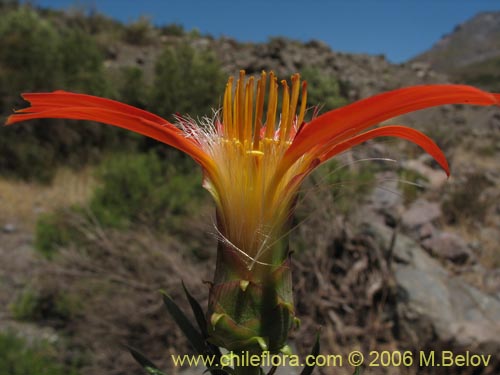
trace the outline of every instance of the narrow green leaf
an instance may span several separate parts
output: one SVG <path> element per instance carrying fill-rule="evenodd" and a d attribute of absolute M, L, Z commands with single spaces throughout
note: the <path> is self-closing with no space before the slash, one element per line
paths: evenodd
<path fill-rule="evenodd" d="M 218 360 L 219 360 L 222 355 L 222 354 L 219 347 L 208 342 L 207 343 L 207 344 L 209 351 L 213 354 L 217 356 Z"/>
<path fill-rule="evenodd" d="M 196 299 L 192 296 L 183 282 L 182 283 L 183 288 L 191 307 L 199 328 L 201 332 L 204 340 L 208 337 L 207 323 L 205 315 L 203 309 Z M 222 354 L 217 346 L 214 345 L 205 341 L 204 343 L 208 352 L 216 356 L 217 356 L 217 362 Z M 212 368 L 208 370 L 213 374 L 211 375 L 225 375 L 222 373 L 220 368 Z M 229 373 L 225 370 L 222 370 L 226 373 Z"/>
<path fill-rule="evenodd" d="M 166 374 L 159 370 L 157 366 L 140 352 L 137 350 L 127 345 L 126 346 L 126 347 L 129 351 L 134 359 L 151 375 L 166 375 Z"/>
<path fill-rule="evenodd" d="M 186 315 L 177 305 L 171 298 L 169 295 L 162 291 L 164 303 L 169 313 L 182 331 L 194 349 L 198 354 L 205 354 L 207 348 L 204 339 L 201 334 L 191 323 L 187 318 Z"/>
<path fill-rule="evenodd" d="M 319 354 L 320 349 L 319 332 L 316 336 L 316 340 L 314 345 L 311 351 L 311 356 L 317 357 Z M 300 375 L 311 375 L 315 367 L 315 365 L 311 366 L 305 366 Z"/>
<path fill-rule="evenodd" d="M 203 337 L 205 340 L 208 336 L 207 323 L 205 314 L 201 306 L 196 299 L 192 296 L 183 282 L 182 281 L 182 285 L 191 307 L 194 315 Z M 210 353 L 217 356 L 218 359 L 222 354 L 218 347 L 208 342 L 205 342 Z M 212 368 L 211 373 L 217 375 L 216 370 Z"/>
<path fill-rule="evenodd" d="M 353 375 L 361 375 L 361 366 L 357 366 L 359 367 L 356 367 L 354 372 Z"/>
<path fill-rule="evenodd" d="M 204 337 L 206 338 L 208 334 L 207 328 L 207 324 L 205 314 L 202 308 L 198 302 L 190 293 L 187 289 L 184 283 L 182 281 L 182 285 L 189 302 L 198 325 Z"/>

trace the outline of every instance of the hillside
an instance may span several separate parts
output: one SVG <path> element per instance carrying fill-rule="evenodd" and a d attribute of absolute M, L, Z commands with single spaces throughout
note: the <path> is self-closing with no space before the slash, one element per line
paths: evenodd
<path fill-rule="evenodd" d="M 42 353 L 59 364 L 49 375 L 138 375 L 143 373 L 122 346 L 125 342 L 139 348 L 172 373 L 177 373 L 167 355 L 190 352 L 188 344 L 165 311 L 157 291 L 163 288 L 185 308 L 180 279 L 206 305 L 206 280 L 212 279 L 216 244 L 213 204 L 201 186 L 202 173 L 194 163 L 162 144 L 94 123 L 67 121 L 35 121 L 0 130 L 0 370 L 34 362 L 41 355 L 17 348 L 42 342 Z M 500 347 L 500 254 L 497 247 L 500 242 L 500 109 L 450 105 L 409 114 L 387 122 L 420 128 L 440 145 L 450 162 L 452 176 L 448 179 L 430 157 L 406 142 L 384 139 L 368 142 L 321 167 L 306 182 L 300 194 L 295 220 L 299 227 L 291 232 L 296 305 L 302 324 L 291 340 L 301 355 L 309 351 L 320 326 L 322 354 L 347 353 L 352 349 L 390 351 L 448 350 L 499 353 Z M 476 42 L 498 33 L 498 13 L 480 15 L 465 23 L 426 54 L 411 62 L 393 65 L 382 56 L 339 53 L 317 39 L 304 43 L 276 36 L 265 43 L 243 43 L 230 38 L 215 38 L 177 25 L 153 26 L 144 18 L 124 25 L 97 13 L 74 10 L 67 12 L 19 7 L 14 0 L 0 14 L 0 114 L 1 119 L 23 105 L 19 92 L 63 89 L 111 97 L 170 118 L 175 113 L 212 117 L 218 108 L 226 77 L 244 68 L 250 75 L 273 69 L 284 80 L 297 71 L 308 81 L 308 106 L 324 111 L 388 90 L 411 85 L 456 82 L 455 71 L 496 74 L 494 46 Z M 488 368 L 446 368 L 449 375 L 494 375 L 500 372 L 500 359 L 495 357 Z M 444 59 L 456 69 L 449 72 L 436 56 L 455 43 L 457 33 L 464 44 Z M 405 368 L 407 375 L 436 375 L 440 368 Z M 367 368 L 369 375 L 394 374 L 399 368 Z M 11 344 L 13 332 L 23 341 Z M 330 375 L 328 367 L 316 373 Z M 350 367 L 337 373 L 352 374 Z M 40 374 L 22 369 L 19 373 Z"/>
<path fill-rule="evenodd" d="M 417 56 L 411 60 L 427 63 L 434 70 L 450 75 L 453 80 L 476 85 L 492 90 L 500 90 L 500 12 L 484 12 L 459 25 L 450 33 L 446 35 L 427 51 Z"/>

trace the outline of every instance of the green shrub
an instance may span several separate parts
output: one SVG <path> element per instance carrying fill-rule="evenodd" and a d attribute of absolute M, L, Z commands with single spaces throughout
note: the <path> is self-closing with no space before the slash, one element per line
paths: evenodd
<path fill-rule="evenodd" d="M 0 16 L 0 48 L 2 52 L 0 56 L 0 88 L 3 100 L 10 95 L 16 95 L 20 92 L 28 90 L 49 90 L 59 83 L 57 77 L 59 73 L 59 53 L 60 38 L 54 25 L 42 18 L 34 11 L 26 7 L 22 7 Z"/>
<path fill-rule="evenodd" d="M 29 289 L 25 289 L 23 292 L 15 301 L 10 307 L 10 308 L 15 319 L 20 320 L 32 320 L 37 317 L 36 311 L 39 303 L 37 295 L 33 291 Z"/>
<path fill-rule="evenodd" d="M 144 78 L 143 70 L 136 67 L 123 67 L 120 71 L 119 78 L 120 76 L 120 81 L 118 84 L 118 93 L 121 101 L 126 103 L 143 109 L 147 107 L 147 101 L 149 93 L 149 88 L 146 84 Z"/>
<path fill-rule="evenodd" d="M 30 345 L 23 339 L 10 332 L 0 333 L 0 373 L 7 375 L 77 375 L 76 368 L 69 368 L 60 363 L 57 358 L 57 349 L 45 341 L 40 341 Z"/>
<path fill-rule="evenodd" d="M 346 105 L 348 101 L 345 94 L 346 89 L 339 79 L 333 75 L 326 75 L 322 73 L 317 69 L 312 67 L 306 67 L 301 72 L 302 78 L 308 82 L 308 104 L 313 106 L 317 105 L 321 107 L 321 112 L 326 111 Z"/>
<path fill-rule="evenodd" d="M 152 43 L 154 40 L 154 30 L 153 26 L 150 21 L 147 17 L 140 17 L 140 18 L 128 25 L 126 27 L 124 31 L 124 41 L 131 44 L 136 45 L 146 45 Z"/>
<path fill-rule="evenodd" d="M 0 129 L 1 133 L 0 138 L 0 173 L 5 176 L 19 178 L 25 180 L 34 180 L 44 183 L 49 183 L 55 175 L 55 170 L 54 165 L 57 165 L 56 154 L 56 150 L 51 145 L 47 145 L 42 139 L 37 139 L 37 135 L 40 134 L 40 127 L 45 126 L 41 120 L 40 124 L 35 127 L 25 124 Z M 50 126 L 44 129 L 46 133 L 52 131 Z M 41 134 L 40 138 L 44 137 Z"/>
<path fill-rule="evenodd" d="M 181 24 L 173 23 L 161 27 L 160 31 L 162 35 L 171 36 L 175 36 L 180 37 L 186 34 L 183 26 Z"/>
<path fill-rule="evenodd" d="M 81 309 L 82 303 L 78 297 L 54 288 L 44 288 L 39 291 L 28 286 L 11 305 L 10 308 L 15 319 L 23 321 L 45 321 L 49 320 L 63 323 L 68 321 L 77 316 Z"/>
<path fill-rule="evenodd" d="M 3 10 L 7 10 L 13 8 L 17 8 L 19 5 L 19 1 L 17 0 L 1 0 L 0 3 L 0 9 Z"/>
<path fill-rule="evenodd" d="M 219 62 L 211 51 L 197 51 L 184 42 L 175 46 L 166 48 L 160 56 L 156 64 L 156 75 L 150 102 L 155 111 L 162 116 L 169 117 L 176 113 L 189 115 L 195 118 L 199 116 L 212 116 L 212 109 L 217 109 L 220 105 L 220 100 L 226 79 Z"/>
<path fill-rule="evenodd" d="M 95 40 L 82 29 L 64 29 L 61 33 L 60 55 L 61 63 L 63 86 L 69 90 L 95 95 L 108 96 L 111 90 L 107 85 L 103 68 L 104 55 Z"/>
<path fill-rule="evenodd" d="M 182 155 L 173 151 L 168 153 L 168 157 L 162 158 L 153 152 L 145 153 L 114 154 L 104 161 L 97 172 L 97 177 L 100 181 L 90 200 L 88 212 L 79 207 L 47 213 L 40 216 L 37 222 L 34 242 L 35 248 L 41 255 L 50 260 L 56 256 L 59 250 L 72 244 L 83 248 L 88 245 L 89 239 L 83 229 L 91 220 L 96 220 L 102 226 L 120 229 L 126 229 L 137 224 L 146 225 L 152 230 L 173 229 L 182 229 L 184 222 L 192 218 L 207 195 L 201 185 L 202 177 L 201 171 L 193 162 Z"/>
<path fill-rule="evenodd" d="M 0 111 L 2 117 L 10 114 L 13 108 L 21 108 L 27 106 L 18 95 L 23 92 L 50 91 L 60 89 L 116 98 L 145 109 L 167 116 L 177 113 L 188 114 L 194 117 L 212 115 L 212 110 L 219 107 L 225 76 L 213 53 L 209 51 L 195 51 L 186 40 L 166 49 L 157 60 L 153 88 L 146 84 L 141 70 L 136 68 L 125 68 L 117 74 L 119 80 L 111 81 L 105 73 L 103 49 L 98 42 L 103 35 L 95 33 L 102 31 L 106 38 L 112 38 L 115 33 L 124 32 L 129 42 L 140 44 L 149 42 L 156 32 L 147 19 L 142 18 L 130 25 L 123 27 L 93 13 L 87 15 L 81 12 L 63 17 L 55 11 L 36 11 L 28 6 L 6 7 L 0 17 Z M 53 119 L 49 120 L 35 120 L 3 129 L 0 138 L 0 174 L 48 183 L 54 175 L 57 166 L 62 164 L 76 168 L 98 161 L 107 151 L 147 149 L 158 145 L 123 130 L 86 122 Z M 172 25 L 163 32 L 174 34 L 184 34 L 182 27 Z"/>
<path fill-rule="evenodd" d="M 153 152 L 146 154 L 122 154 L 116 155 L 107 160 L 99 170 L 98 177 L 102 182 L 93 195 L 90 205 L 91 210 L 96 217 L 103 225 L 120 228 L 126 228 L 133 224 L 146 224 L 154 228 L 159 228 L 175 226 L 176 221 L 181 216 L 194 211 L 201 199 L 205 196 L 201 184 L 201 173 L 195 164 L 174 153 L 173 160 L 163 160 Z"/>
<path fill-rule="evenodd" d="M 55 254 L 57 254 L 59 248 L 66 246 L 72 243 L 78 242 L 77 238 L 82 235 L 71 225 L 71 221 L 69 219 L 69 213 L 62 210 L 60 210 L 53 213 L 48 213 L 41 215 L 38 219 L 36 224 L 34 245 L 36 250 L 47 259 L 52 259 Z"/>
<path fill-rule="evenodd" d="M 188 35 L 190 39 L 195 40 L 199 39 L 203 36 L 202 35 L 201 31 L 197 28 L 194 28 L 189 31 Z"/>
<path fill-rule="evenodd" d="M 404 201 L 407 204 L 415 201 L 423 190 L 422 184 L 428 183 L 429 181 L 426 177 L 415 171 L 411 170 L 403 169 L 399 169 L 398 173 L 400 180 L 398 185 L 402 192 Z"/>
<path fill-rule="evenodd" d="M 103 69 L 103 56 L 94 40 L 80 29 L 69 29 L 55 24 L 26 6 L 4 13 L 0 18 L 0 107 L 0 111 L 5 114 L 11 113 L 12 109 L 25 106 L 19 96 L 21 92 L 48 91 L 63 89 L 101 95 L 106 95 L 109 91 Z M 53 120 L 34 120 L 29 123 L 17 125 L 3 129 L 0 138 L 0 170 L 1 174 L 47 182 L 53 177 L 56 167 L 63 162 L 67 165 L 78 167 L 96 159 L 100 148 L 116 144 L 124 132 L 113 128 L 87 124 L 83 126 L 75 121 Z"/>
<path fill-rule="evenodd" d="M 63 17 L 61 17 L 61 10 L 46 8 L 39 9 L 40 14 L 61 25 L 70 29 L 78 29 L 87 34 L 93 35 L 99 38 L 103 36 L 112 36 L 116 39 L 120 36 L 123 30 L 124 26 L 122 23 L 99 12 L 93 7 L 89 7 L 82 4 L 78 5 L 74 4 L 71 8 L 64 11 Z"/>

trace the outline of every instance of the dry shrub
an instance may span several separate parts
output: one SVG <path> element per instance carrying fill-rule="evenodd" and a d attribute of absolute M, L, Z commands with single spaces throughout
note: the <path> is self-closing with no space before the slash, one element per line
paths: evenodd
<path fill-rule="evenodd" d="M 321 354 L 343 354 L 343 366 L 334 369 L 337 375 L 351 375 L 353 370 L 347 363 L 347 356 L 351 350 L 361 350 L 365 355 L 365 366 L 374 356 L 369 351 L 412 351 L 415 366 L 409 367 L 369 367 L 363 371 L 370 375 L 387 374 L 394 375 L 441 375 L 440 367 L 430 367 L 418 368 L 418 351 L 439 353 L 443 350 L 452 350 L 454 354 L 460 354 L 471 348 L 459 348 L 452 342 L 444 342 L 437 339 L 431 342 L 416 342 L 405 336 L 399 329 L 399 323 L 397 313 L 397 287 L 394 281 L 391 263 L 391 250 L 382 248 L 375 235 L 362 227 L 354 228 L 353 224 L 341 219 L 325 221 L 325 212 L 314 216 L 303 230 L 303 234 L 317 234 L 309 239 L 311 246 L 309 250 L 299 255 L 294 262 L 294 279 L 297 313 L 302 322 L 300 329 L 293 335 L 299 351 L 303 356 L 309 353 L 314 342 L 316 332 L 320 327 L 321 347 Z M 447 367 L 447 374 L 460 375 L 488 375 L 497 374 L 500 367 L 500 361 L 493 357 L 489 367 Z M 321 374 L 332 374 L 332 368 L 325 367 L 317 370 Z"/>
<path fill-rule="evenodd" d="M 181 283 L 182 279 L 196 298 L 205 304 L 208 290 L 202 282 L 210 278 L 211 268 L 204 263 L 197 264 L 193 256 L 189 254 L 186 244 L 167 236 L 160 239 L 143 228 L 128 232 L 100 228 L 95 221 L 75 213 L 69 213 L 67 217 L 71 226 L 79 230 L 81 238 L 78 243 L 59 250 L 57 255 L 38 269 L 32 283 L 38 290 L 51 291 L 56 295 L 78 296 L 82 310 L 66 321 L 55 321 L 47 316 L 45 323 L 57 326 L 70 336 L 69 357 L 79 357 L 83 354 L 85 366 L 81 374 L 143 374 L 122 344 L 128 344 L 144 352 L 164 368 L 170 367 L 169 353 L 185 354 L 191 352 L 186 341 L 164 308 L 159 290 L 164 289 L 189 312 L 188 306 L 182 291 Z M 216 244 L 210 244 L 214 249 Z"/>
<path fill-rule="evenodd" d="M 485 191 L 492 186 L 492 182 L 486 177 L 484 173 L 477 172 L 465 176 L 465 178 L 457 183 L 452 187 L 450 195 L 443 202 L 443 210 L 449 224 L 465 223 L 470 225 L 477 226 L 484 221 L 486 215 L 493 202 L 491 198 L 485 194 Z"/>
<path fill-rule="evenodd" d="M 394 281 L 390 262 L 391 256 L 387 249 L 383 249 L 372 234 L 362 228 L 355 231 L 348 230 L 352 225 L 336 219 L 326 223 L 317 222 L 312 226 L 317 234 L 315 238 L 309 238 L 310 250 L 298 257 L 294 263 L 294 279 L 297 313 L 302 323 L 300 328 L 293 336 L 301 356 L 308 355 L 314 343 L 316 331 L 320 333 L 322 355 L 341 354 L 343 358 L 343 366 L 334 368 L 324 367 L 317 369 L 320 374 L 352 375 L 353 369 L 347 363 L 348 354 L 353 350 L 361 350 L 365 355 L 365 365 L 375 358 L 369 351 L 413 351 L 413 367 L 366 367 L 363 372 L 369 375 L 441 375 L 440 367 L 418 367 L 418 351 L 439 353 L 443 350 L 452 350 L 455 355 L 464 353 L 471 348 L 459 348 L 452 342 L 444 342 L 437 340 L 430 342 L 414 342 L 410 337 L 406 337 L 398 330 L 397 303 L 397 289 Z M 497 374 L 500 367 L 500 362 L 493 357 L 489 367 L 446 367 L 446 375 L 490 375 Z M 326 226 L 330 226 L 330 230 L 322 231 Z"/>
<path fill-rule="evenodd" d="M 314 335 L 321 326 L 322 354 L 346 354 L 355 349 L 367 351 L 375 349 L 397 347 L 393 332 L 393 321 L 390 306 L 394 304 L 395 292 L 389 267 L 388 255 L 375 245 L 369 236 L 354 236 L 348 229 L 348 225 L 340 219 L 326 222 L 316 222 L 310 234 L 316 232 L 316 236 L 307 239 L 311 248 L 294 262 L 294 270 L 297 313 L 302 321 L 301 328 L 295 335 L 299 351 L 304 354 L 309 351 L 313 343 Z M 336 369 L 341 372 L 353 373 L 345 363 L 343 368 Z M 329 373 L 327 368 L 323 368 L 322 373 Z"/>
<path fill-rule="evenodd" d="M 398 293 L 391 262 L 392 250 L 384 246 L 370 227 L 357 225 L 355 218 L 338 215 L 332 196 L 318 190 L 316 194 L 307 196 L 302 203 L 311 214 L 292 236 L 292 249 L 297 249 L 294 259 L 294 289 L 297 313 L 303 324 L 293 335 L 300 355 L 308 355 L 314 343 L 316 332 L 320 333 L 322 354 L 343 354 L 344 362 L 341 368 L 319 368 L 318 373 L 325 374 L 352 375 L 353 369 L 346 364 L 348 352 L 359 349 L 364 353 L 367 365 L 370 351 L 424 351 L 428 353 L 432 351 L 453 350 L 457 355 L 468 348 L 458 348 L 453 343 L 436 340 L 432 342 L 415 342 L 400 331 L 397 313 Z M 439 368 L 400 367 L 367 367 L 363 373 L 374 375 L 380 374 L 439 375 L 443 373 Z M 496 360 L 486 368 L 462 367 L 451 367 L 446 369 L 446 374 L 477 375 L 498 374 L 500 362 Z"/>

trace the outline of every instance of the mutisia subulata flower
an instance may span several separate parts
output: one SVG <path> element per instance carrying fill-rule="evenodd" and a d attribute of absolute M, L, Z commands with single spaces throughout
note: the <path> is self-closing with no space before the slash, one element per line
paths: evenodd
<path fill-rule="evenodd" d="M 299 187 L 303 181 L 315 168 L 340 153 L 369 139 L 388 136 L 406 139 L 418 145 L 431 155 L 448 175 L 448 164 L 441 150 L 429 137 L 414 129 L 398 125 L 388 125 L 367 130 L 381 122 L 408 112 L 445 104 L 499 105 L 500 96 L 462 85 L 428 85 L 408 87 L 380 94 L 328 112 L 305 122 L 307 87 L 298 74 L 291 76 L 291 83 L 279 82 L 273 73 L 247 78 L 242 70 L 237 80 L 229 78 L 223 98 L 222 112 L 211 123 L 200 126 L 192 119 L 180 118 L 177 126 L 152 113 L 111 100 L 87 95 L 58 91 L 50 93 L 30 93 L 22 95 L 32 105 L 8 117 L 7 124 L 38 118 L 62 118 L 96 121 L 128 129 L 177 148 L 192 157 L 204 171 L 204 186 L 212 195 L 216 205 L 219 242 L 215 278 L 210 290 L 208 317 L 209 342 L 230 350 L 271 351 L 284 350 L 287 336 L 295 320 L 287 236 Z"/>

